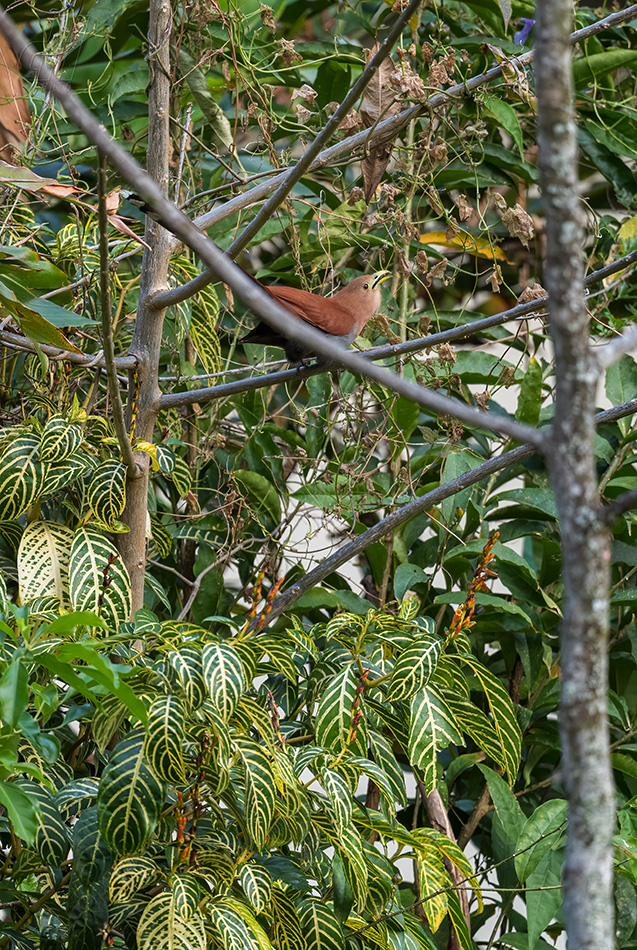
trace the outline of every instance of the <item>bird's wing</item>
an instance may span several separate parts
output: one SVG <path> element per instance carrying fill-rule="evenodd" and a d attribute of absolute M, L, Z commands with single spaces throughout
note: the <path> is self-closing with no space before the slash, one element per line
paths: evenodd
<path fill-rule="evenodd" d="M 265 288 L 274 298 L 308 323 L 329 334 L 339 336 L 347 336 L 353 331 L 355 324 L 355 318 L 353 313 L 334 298 L 327 298 L 296 288 L 281 286 L 273 286 Z"/>

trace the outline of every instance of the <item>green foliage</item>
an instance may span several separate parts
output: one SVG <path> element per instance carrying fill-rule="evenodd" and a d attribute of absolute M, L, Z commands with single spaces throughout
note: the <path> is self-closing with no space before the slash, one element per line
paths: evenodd
<path fill-rule="evenodd" d="M 565 826 L 558 732 L 561 563 L 555 501 L 542 463 L 531 458 L 432 503 L 363 549 L 355 569 L 335 568 L 264 632 L 246 625 L 285 571 L 289 587 L 340 537 L 354 539 L 385 516 L 498 455 L 500 440 L 423 410 L 379 384 L 334 372 L 160 411 L 153 436 L 136 432 L 140 376 L 129 374 L 127 423 L 133 448 L 150 457 L 145 608 L 131 618 L 131 579 L 117 543 L 128 527 L 131 494 L 101 370 L 46 358 L 40 345 L 99 355 L 99 238 L 93 202 L 95 149 L 30 87 L 36 123 L 30 168 L 4 169 L 0 285 L 1 317 L 37 345 L 28 355 L 2 338 L 0 468 L 0 882 L 5 910 L 0 946 L 182 948 L 313 950 L 438 948 L 501 945 L 539 950 L 562 929 L 560 894 Z M 522 49 L 513 38 L 531 4 L 451 1 L 424 7 L 406 31 L 382 83 L 396 111 L 503 63 L 502 78 L 415 120 L 393 144 L 393 158 L 366 206 L 364 167 L 345 147 L 363 109 L 358 106 L 329 145 L 345 143 L 340 157 L 298 181 L 281 214 L 265 224 L 240 262 L 261 280 L 326 292 L 370 269 L 394 268 L 379 318 L 365 329 L 362 347 L 447 330 L 510 307 L 541 278 L 533 76 L 506 64 Z M 225 250 L 250 217 L 254 202 L 224 218 L 225 202 L 294 162 L 364 67 L 366 46 L 391 23 L 391 4 L 278 3 L 272 11 L 252 1 L 175 10 L 170 107 L 175 198 L 194 217 L 214 212 L 208 234 Z M 581 184 L 589 216 L 585 253 L 593 270 L 636 246 L 634 24 L 619 25 L 580 44 L 575 53 Z M 148 124 L 147 8 L 129 0 L 59 11 L 44 0 L 33 34 L 98 118 L 135 158 L 145 159 Z M 534 316 L 521 326 L 495 325 L 453 346 L 439 343 L 402 361 L 405 377 L 536 426 L 552 417 L 552 361 L 544 322 Z M 609 710 L 619 811 L 616 845 L 617 946 L 637 948 L 637 771 L 633 738 L 637 714 L 634 519 L 629 513 L 614 524 Z M 234 369 L 246 374 L 262 351 L 237 344 L 249 317 L 222 285 L 211 284 L 167 312 L 158 366 L 161 391 L 184 395 Z M 142 246 L 111 222 L 108 238 L 115 352 L 126 354 L 139 299 Z M 595 444 L 604 501 L 635 487 L 633 416 L 600 426 Z M 636 320 L 635 279 L 627 271 L 590 295 L 591 334 L 599 344 Z M 606 372 L 606 398 L 615 406 L 634 399 L 637 365 L 627 356 Z M 466 597 L 485 543 L 495 529 L 495 579 Z M 177 287 L 200 273 L 189 252 L 180 249 L 171 260 L 169 284 Z M 438 801 L 456 838 L 471 828 L 474 854 L 440 831 Z M 141 237 L 141 214 L 124 198 L 119 211 Z M 578 27 L 593 21 L 592 8 L 578 7 Z M 459 888 L 470 891 L 467 922 Z"/>

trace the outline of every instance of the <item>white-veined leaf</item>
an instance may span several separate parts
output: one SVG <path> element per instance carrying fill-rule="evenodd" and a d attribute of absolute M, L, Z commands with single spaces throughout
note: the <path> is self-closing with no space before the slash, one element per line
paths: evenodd
<path fill-rule="evenodd" d="M 206 950 L 207 942 L 203 918 L 198 911 L 186 920 L 176 912 L 173 894 L 164 891 L 153 898 L 144 911 L 137 927 L 137 950 Z"/>
<path fill-rule="evenodd" d="M 244 764 L 246 775 L 245 798 L 245 819 L 250 837 L 256 850 L 261 851 L 264 847 L 268 837 L 274 814 L 276 799 L 276 790 L 272 778 L 272 759 L 261 746 L 251 740 L 239 740 L 237 745 Z"/>
<path fill-rule="evenodd" d="M 133 857 L 123 857 L 113 868 L 109 881 L 109 898 L 111 903 L 124 903 L 132 899 L 134 895 L 159 879 L 161 872 L 160 868 L 152 858 L 141 855 L 137 855 Z"/>
<path fill-rule="evenodd" d="M 354 704 L 360 679 L 358 672 L 353 665 L 346 667 L 330 678 L 323 690 L 315 720 L 315 733 L 317 742 L 337 754 L 343 750 L 348 740 L 354 711 Z M 363 718 L 357 730 L 358 740 L 352 743 L 351 751 L 357 754 L 365 755 L 365 742 L 360 741 L 360 736 L 365 735 Z"/>
<path fill-rule="evenodd" d="M 442 647 L 442 642 L 440 638 L 434 635 L 424 635 L 408 646 L 403 652 L 393 669 L 387 691 L 387 699 L 393 702 L 408 699 L 425 686 L 435 669 Z"/>
<path fill-rule="evenodd" d="M 237 652 L 229 645 L 225 643 L 209 643 L 204 646 L 202 653 L 203 674 L 211 701 L 225 722 L 229 720 L 245 689 L 245 680 L 242 661 Z"/>
<path fill-rule="evenodd" d="M 68 578 L 68 568 L 73 532 L 64 526 L 53 523 L 34 521 L 27 526 L 22 536 L 18 553 L 17 565 L 21 599 L 23 603 L 29 603 L 37 598 L 51 596 L 56 597 L 62 606 L 68 606 L 69 583 Z"/>
<path fill-rule="evenodd" d="M 131 584 L 129 575 L 115 547 L 95 529 L 80 528 L 75 533 L 71 547 L 69 567 L 69 586 L 71 602 L 74 609 L 80 611 L 90 611 L 95 613 L 109 625 L 115 627 L 129 619 L 131 607 Z"/>
<path fill-rule="evenodd" d="M 119 742 L 108 763 L 101 778 L 98 796 L 98 816 L 102 833 L 113 852 L 118 855 L 133 854 L 141 849 L 152 833 L 158 822 L 164 800 L 164 789 L 147 764 L 144 754 L 145 735 L 143 729 L 135 729 Z"/>
<path fill-rule="evenodd" d="M 411 763 L 423 773 L 423 780 L 429 793 L 436 787 L 436 773 L 437 751 L 448 747 L 450 743 L 462 744 L 462 737 L 449 706 L 439 692 L 430 685 L 411 698 L 409 742 L 409 755 Z"/>
<path fill-rule="evenodd" d="M 126 466 L 118 460 L 108 459 L 100 464 L 94 471 L 88 486 L 86 497 L 87 504 L 101 523 L 110 527 L 118 520 L 124 509 L 126 502 Z"/>
<path fill-rule="evenodd" d="M 247 863 L 242 865 L 239 875 L 239 882 L 247 898 L 258 914 L 269 906 L 272 884 L 272 879 L 266 867 L 251 863 Z"/>
<path fill-rule="evenodd" d="M 55 415 L 50 417 L 46 423 L 41 437 L 39 457 L 41 461 L 52 464 L 62 462 L 71 456 L 81 444 L 83 439 L 83 434 L 80 425 L 68 422 L 63 416 Z"/>
<path fill-rule="evenodd" d="M 315 899 L 306 898 L 299 902 L 298 907 L 299 918 L 306 942 L 307 950 L 344 950 L 345 944 L 342 929 L 332 906 Z"/>
<path fill-rule="evenodd" d="M 27 435 L 13 441 L 9 447 L 2 454 L 0 461 L 0 519 L 10 521 L 15 520 L 32 505 L 42 492 L 48 466 L 39 459 L 40 441 Z"/>
<path fill-rule="evenodd" d="M 501 746 L 504 767 L 511 784 L 515 781 L 520 763 L 522 739 L 522 735 L 511 699 L 507 691 L 498 678 L 485 667 L 471 654 L 463 654 L 458 656 L 458 660 L 467 664 L 472 670 L 483 690 L 492 715 L 494 728 Z"/>
<path fill-rule="evenodd" d="M 328 768 L 322 771 L 321 780 L 329 801 L 329 812 L 334 826 L 339 834 L 351 825 L 352 817 L 352 795 L 348 784 L 339 773 Z"/>
<path fill-rule="evenodd" d="M 147 733 L 145 743 L 145 752 L 148 763 L 157 778 L 170 784 L 184 784 L 186 780 L 185 767 L 182 749 L 182 745 L 185 735 L 185 712 L 182 704 L 178 697 L 170 695 L 162 695 L 153 701 L 148 711 Z"/>
<path fill-rule="evenodd" d="M 170 666 L 174 669 L 183 692 L 184 699 L 190 710 L 195 710 L 204 702 L 208 695 L 204 678 L 203 671 L 201 650 L 192 645 L 186 644 L 178 649 L 168 651 L 166 658 Z"/>

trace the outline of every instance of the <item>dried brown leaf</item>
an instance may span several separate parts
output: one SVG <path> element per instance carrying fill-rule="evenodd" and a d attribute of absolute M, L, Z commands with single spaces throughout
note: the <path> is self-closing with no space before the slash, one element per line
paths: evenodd
<path fill-rule="evenodd" d="M 394 92 L 390 86 L 389 79 L 395 68 L 390 57 L 386 57 L 366 88 L 360 107 L 361 120 L 366 128 L 370 128 L 380 121 L 396 113 L 399 109 Z M 370 146 L 362 162 L 361 168 L 363 176 L 365 200 L 369 203 L 381 181 L 391 157 L 393 143 L 384 143 Z M 380 47 L 377 42 L 370 52 L 370 58 L 374 56 Z"/>
<path fill-rule="evenodd" d="M 0 154 L 6 162 L 12 163 L 19 149 L 26 140 L 30 123 L 30 113 L 24 90 L 17 59 L 3 34 L 0 34 Z"/>

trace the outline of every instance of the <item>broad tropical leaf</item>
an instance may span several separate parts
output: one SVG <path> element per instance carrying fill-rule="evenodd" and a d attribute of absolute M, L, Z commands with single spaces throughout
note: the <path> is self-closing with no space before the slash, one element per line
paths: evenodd
<path fill-rule="evenodd" d="M 387 699 L 394 702 L 409 699 L 426 685 L 430 677 L 435 670 L 437 661 L 442 649 L 442 640 L 434 635 L 426 635 L 413 642 L 401 655 L 393 669 L 387 691 Z"/>
<path fill-rule="evenodd" d="M 40 441 L 27 435 L 14 440 L 8 449 L 3 452 L 0 461 L 0 520 L 14 521 L 33 504 L 42 491 L 44 484 L 48 466 L 39 459 Z"/>
<path fill-rule="evenodd" d="M 43 430 L 40 446 L 40 460 L 51 464 L 63 462 L 71 456 L 79 447 L 83 440 L 83 434 L 80 425 L 68 422 L 63 416 L 55 415 L 49 418 Z"/>
<path fill-rule="evenodd" d="M 305 939 L 295 905 L 290 894 L 275 884 L 272 890 L 270 911 L 272 916 L 272 940 L 278 950 L 306 950 L 306 944 Z"/>
<path fill-rule="evenodd" d="M 27 526 L 22 536 L 17 560 L 20 596 L 23 603 L 29 603 L 40 597 L 54 596 L 62 606 L 68 605 L 69 587 L 68 573 L 71 543 L 73 538 L 73 532 L 67 527 L 50 522 L 34 522 Z"/>
<path fill-rule="evenodd" d="M 341 926 L 331 906 L 316 899 L 307 899 L 301 901 L 298 906 L 298 915 L 306 942 L 307 950 L 344 950 L 345 943 Z"/>
<path fill-rule="evenodd" d="M 176 674 L 186 703 L 190 710 L 195 710 L 204 702 L 208 694 L 204 678 L 201 652 L 197 647 L 186 644 L 178 649 L 169 651 L 166 655 L 166 659 Z"/>
<path fill-rule="evenodd" d="M 242 865 L 239 875 L 239 882 L 247 898 L 258 914 L 268 907 L 271 895 L 272 879 L 267 869 L 257 864 L 247 863 Z"/>
<path fill-rule="evenodd" d="M 147 764 L 144 754 L 145 735 L 143 729 L 136 729 L 121 740 L 111 757 L 101 779 L 98 797 L 98 815 L 101 832 L 115 855 L 134 854 L 142 848 L 158 822 L 164 800 L 164 789 Z"/>
<path fill-rule="evenodd" d="M 131 589 L 130 578 L 116 548 L 95 529 L 80 528 L 76 531 L 71 547 L 69 567 L 69 585 L 71 602 L 74 609 L 80 611 L 92 611 L 113 627 L 129 619 L 131 606 Z"/>
<path fill-rule="evenodd" d="M 173 895 L 169 892 L 163 892 L 153 898 L 142 914 L 137 930 L 137 950 L 206 950 L 207 942 L 203 919 L 199 911 L 185 919 L 177 912 Z"/>
<path fill-rule="evenodd" d="M 503 765 L 511 784 L 515 781 L 520 763 L 522 739 L 522 735 L 511 699 L 507 691 L 498 678 L 474 657 L 470 654 L 461 654 L 458 659 L 469 666 L 480 683 L 483 690 L 492 715 L 494 729 L 499 740 L 502 752 Z"/>
<path fill-rule="evenodd" d="M 86 502 L 98 520 L 106 526 L 111 527 L 119 518 L 124 509 L 126 502 L 126 466 L 121 462 L 113 459 L 109 459 L 101 463 L 94 471 L 88 486 L 86 497 Z"/>
<path fill-rule="evenodd" d="M 330 679 L 323 691 L 316 714 L 315 725 L 316 742 L 338 754 L 344 749 L 350 736 L 354 712 L 354 701 L 358 698 L 357 689 L 360 679 L 358 672 L 353 665 L 344 668 Z M 354 742 L 351 749 L 364 755 L 364 743 Z M 360 724 L 356 734 L 364 732 L 364 719 Z"/>
<path fill-rule="evenodd" d="M 435 789 L 437 752 L 447 747 L 452 743 L 462 745 L 462 737 L 450 708 L 440 693 L 430 685 L 412 697 L 410 706 L 409 759 L 423 774 L 423 780 L 429 793 Z"/>
<path fill-rule="evenodd" d="M 265 846 L 274 814 L 276 799 L 276 789 L 272 776 L 272 759 L 257 743 L 247 740 L 240 740 L 237 744 L 246 771 L 245 802 L 245 821 L 254 847 L 258 852 Z"/>
<path fill-rule="evenodd" d="M 112 903 L 124 903 L 130 900 L 137 893 L 156 881 L 161 876 L 161 870 L 152 858 L 141 855 L 133 857 L 123 857 L 113 868 L 109 882 L 109 898 Z"/>
<path fill-rule="evenodd" d="M 186 780 L 185 766 L 182 749 L 185 732 L 185 712 L 181 702 L 176 696 L 163 695 L 153 701 L 148 712 L 147 734 L 145 744 L 145 752 L 148 763 L 159 780 L 172 784 L 184 784 Z"/>
<path fill-rule="evenodd" d="M 207 643 L 202 652 L 203 673 L 211 701 L 225 722 L 229 720 L 245 689 L 245 680 L 242 661 L 238 654 L 229 644 L 221 643 Z"/>
<path fill-rule="evenodd" d="M 112 863 L 112 856 L 107 844 L 100 832 L 96 806 L 92 806 L 84 811 L 74 826 L 72 842 L 73 850 L 73 872 L 85 888 L 89 888 L 97 882 L 107 877 Z"/>

